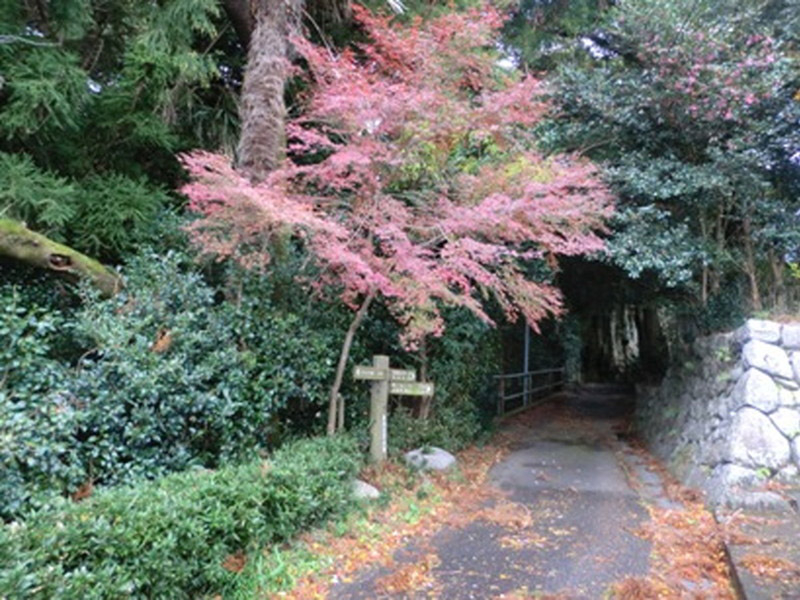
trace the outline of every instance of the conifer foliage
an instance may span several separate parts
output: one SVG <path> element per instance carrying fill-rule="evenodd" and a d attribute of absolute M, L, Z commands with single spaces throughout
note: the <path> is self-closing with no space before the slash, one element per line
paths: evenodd
<path fill-rule="evenodd" d="M 525 263 L 538 262 L 555 266 L 557 256 L 592 252 L 603 248 L 598 234 L 611 210 L 610 195 L 596 177 L 593 166 L 571 155 L 544 158 L 536 153 L 530 131 L 544 110 L 537 80 L 501 70 L 492 49 L 503 18 L 489 5 L 404 27 L 355 6 L 355 17 L 369 41 L 337 54 L 301 39 L 294 40 L 308 67 L 302 74 L 309 84 L 302 111 L 287 123 L 289 159 L 258 184 L 233 168 L 227 157 L 199 152 L 183 157 L 194 180 L 183 189 L 201 218 L 191 227 L 196 242 L 210 254 L 235 258 L 248 266 L 264 266 L 270 261 L 270 241 L 289 232 L 307 247 L 315 265 L 313 283 L 323 295 L 336 296 L 357 311 L 353 331 L 373 298 L 380 298 L 403 326 L 403 343 L 411 349 L 427 335 L 442 333 L 441 305 L 466 307 L 487 323 L 492 323 L 486 304 L 491 297 L 509 320 L 522 315 L 532 324 L 561 310 L 560 294 L 553 285 L 525 277 Z M 348 354 L 345 343 L 338 382 Z"/>

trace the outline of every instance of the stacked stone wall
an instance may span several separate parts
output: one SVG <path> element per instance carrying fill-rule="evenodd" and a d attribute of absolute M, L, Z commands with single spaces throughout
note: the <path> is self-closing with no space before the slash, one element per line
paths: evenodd
<path fill-rule="evenodd" d="M 769 484 L 798 484 L 800 469 L 800 324 L 784 324 L 761 320 L 750 320 L 736 332 L 699 339 L 694 345 L 693 356 L 670 369 L 660 386 L 638 388 L 636 421 L 639 432 L 651 449 L 666 462 L 679 478 L 689 485 L 703 489 L 712 504 L 739 507 L 775 508 L 787 504 L 787 496 L 776 491 L 780 486 Z"/>

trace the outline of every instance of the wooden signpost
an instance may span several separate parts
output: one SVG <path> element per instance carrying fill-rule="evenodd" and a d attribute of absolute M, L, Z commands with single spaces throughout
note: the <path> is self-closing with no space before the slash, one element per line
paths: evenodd
<path fill-rule="evenodd" d="M 370 457 L 372 461 L 378 463 L 386 459 L 387 451 L 387 422 L 388 400 L 388 394 L 412 396 L 432 396 L 434 392 L 434 384 L 429 382 L 417 382 L 415 370 L 391 369 L 389 365 L 389 357 L 384 355 L 374 355 L 372 366 L 356 366 L 354 370 L 354 379 L 359 380 L 371 381 L 370 424 Z"/>

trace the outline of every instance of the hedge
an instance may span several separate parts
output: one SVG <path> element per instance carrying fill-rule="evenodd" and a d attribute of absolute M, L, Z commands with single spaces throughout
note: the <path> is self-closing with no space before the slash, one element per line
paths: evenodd
<path fill-rule="evenodd" d="M 0 526 L 0 599 L 191 598 L 211 597 L 231 586 L 243 557 L 269 544 L 284 540 L 297 532 L 338 513 L 344 513 L 352 502 L 351 481 L 359 466 L 358 450 L 352 438 L 342 436 L 298 441 L 281 448 L 269 461 L 257 460 L 247 464 L 210 471 L 197 470 L 168 476 L 159 480 L 104 490 L 79 503 L 63 502 L 28 515 L 24 521 Z"/>

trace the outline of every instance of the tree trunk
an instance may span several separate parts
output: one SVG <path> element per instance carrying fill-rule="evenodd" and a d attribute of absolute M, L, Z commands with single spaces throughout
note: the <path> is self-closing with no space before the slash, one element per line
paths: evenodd
<path fill-rule="evenodd" d="M 725 251 L 726 244 L 725 233 L 725 207 L 721 206 L 716 217 L 715 231 L 716 243 L 716 255 L 712 262 L 722 261 Z M 710 294 L 717 294 L 721 286 L 721 277 L 722 267 L 712 267 L 710 274 Z"/>
<path fill-rule="evenodd" d="M 352 15 L 351 0 L 223 0 L 223 6 L 242 44 L 248 51 L 240 104 L 241 131 L 237 153 L 237 165 L 255 181 L 261 181 L 280 164 L 285 154 L 285 128 L 286 110 L 284 93 L 291 53 L 290 34 L 300 32 L 301 14 L 305 13 L 313 28 L 322 35 L 324 30 L 348 24 Z M 402 3 L 389 1 L 396 12 L 401 12 Z"/>
<path fill-rule="evenodd" d="M 223 0 L 222 4 L 225 11 L 233 26 L 239 40 L 245 50 L 249 47 L 254 25 L 253 15 L 250 8 L 250 4 L 249 0 Z"/>
<path fill-rule="evenodd" d="M 345 406 L 344 397 L 339 393 L 337 397 L 338 411 L 338 419 L 336 429 L 336 431 L 343 431 L 345 427 Z"/>
<path fill-rule="evenodd" d="M 375 291 L 370 291 L 365 298 L 355 315 L 346 333 L 341 350 L 336 372 L 334 382 L 330 391 L 327 430 L 327 435 L 333 435 L 336 431 L 337 410 L 338 398 L 352 343 L 355 334 L 367 313 L 370 305 L 375 296 Z"/>
<path fill-rule="evenodd" d="M 709 267 L 707 262 L 705 259 L 703 262 L 701 274 L 701 302 L 704 307 L 707 306 L 708 301 L 709 277 Z M 701 214 L 699 221 L 700 225 L 701 233 L 704 245 L 708 246 L 708 241 L 709 235 L 707 222 L 704 214 Z"/>
<path fill-rule="evenodd" d="M 782 314 L 786 312 L 788 304 L 787 299 L 787 294 L 785 278 L 784 261 L 780 256 L 776 255 L 774 251 L 769 251 L 769 262 L 772 270 L 774 282 L 773 291 L 774 295 L 773 302 L 773 308 L 778 312 Z"/>
<path fill-rule="evenodd" d="M 241 132 L 238 149 L 238 165 L 255 181 L 261 181 L 280 164 L 285 154 L 285 130 L 286 108 L 284 98 L 284 91 L 288 68 L 289 35 L 297 29 L 299 9 L 302 4 L 297 0 L 258 0 L 254 13 L 255 22 L 250 41 L 240 103 Z"/>
<path fill-rule="evenodd" d="M 30 230 L 20 223 L 9 219 L 0 218 L 0 256 L 12 258 L 33 266 L 45 269 L 74 279 L 85 278 L 91 281 L 104 295 L 112 296 L 122 288 L 122 280 L 115 272 L 105 267 L 97 261 L 86 256 L 68 247 L 53 241 L 45 236 Z"/>
<path fill-rule="evenodd" d="M 752 226 L 750 216 L 746 213 L 743 219 L 743 240 L 745 255 L 745 270 L 750 283 L 751 299 L 751 303 L 753 311 L 761 311 L 763 306 L 758 281 L 757 266 L 756 266 L 754 245 L 752 238 Z"/>

